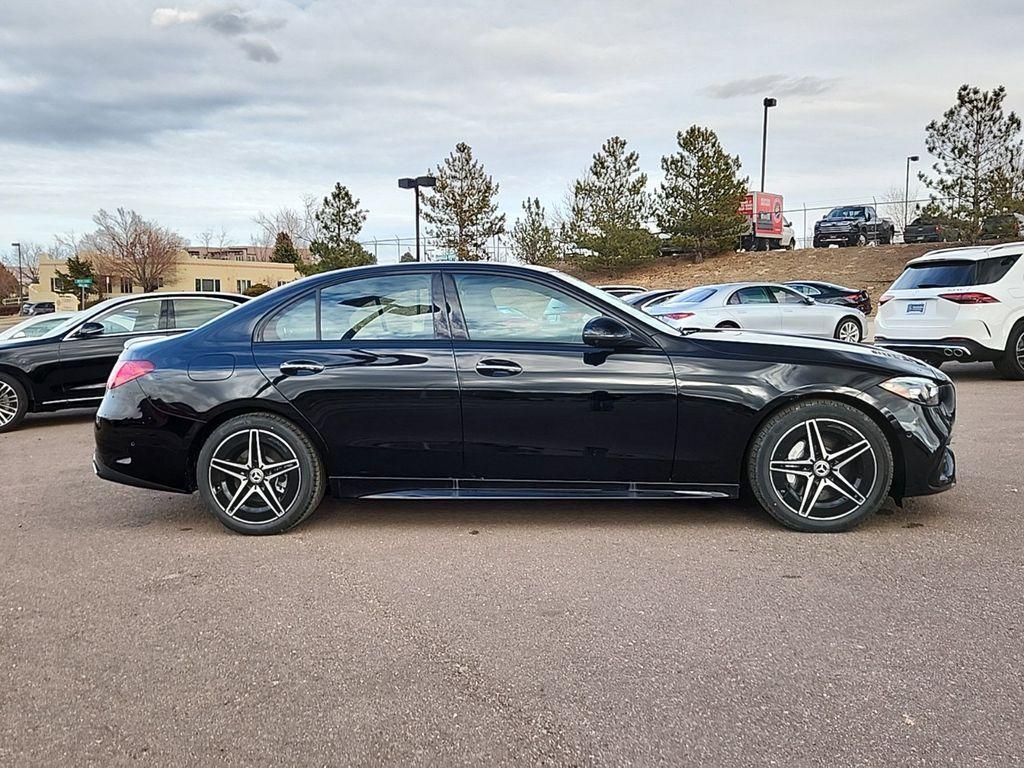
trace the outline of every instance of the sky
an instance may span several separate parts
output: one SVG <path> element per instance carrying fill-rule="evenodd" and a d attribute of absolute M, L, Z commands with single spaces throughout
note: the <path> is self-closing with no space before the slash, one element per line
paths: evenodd
<path fill-rule="evenodd" d="M 713 128 L 756 187 L 759 181 L 763 96 L 776 97 L 768 131 L 767 190 L 784 194 L 786 208 L 864 202 L 904 185 L 905 157 L 918 153 L 926 167 L 925 125 L 951 105 L 959 84 L 1008 87 L 1008 106 L 1024 113 L 1024 5 L 1016 0 L 861 2 L 841 6 L 818 2 L 695 2 L 660 0 L 381 2 L 253 0 L 189 2 L 134 0 L 4 0 L 0 7 L 0 254 L 12 240 L 49 244 L 57 233 L 91 231 L 91 217 L 99 208 L 129 207 L 194 241 L 203 230 L 226 231 L 231 242 L 250 243 L 257 212 L 299 206 L 304 194 L 325 195 L 337 180 L 348 186 L 369 212 L 362 239 L 412 236 L 412 194 L 397 187 L 398 177 L 424 173 L 464 140 L 500 185 L 500 205 L 512 224 L 525 197 L 537 196 L 552 211 L 607 137 L 620 134 L 637 151 L 653 191 L 661 177 L 660 158 L 674 150 L 676 133 L 694 124 Z"/>

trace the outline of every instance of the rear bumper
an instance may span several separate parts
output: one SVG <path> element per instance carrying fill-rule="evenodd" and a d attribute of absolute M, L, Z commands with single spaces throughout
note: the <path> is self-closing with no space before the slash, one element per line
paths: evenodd
<path fill-rule="evenodd" d="M 179 488 L 164 485 L 132 475 L 109 466 L 102 460 L 97 452 L 93 459 L 93 468 L 95 475 L 102 479 L 120 484 L 152 490 L 176 493 L 189 493 L 189 491 Z"/>
<path fill-rule="evenodd" d="M 908 339 L 897 339 L 875 334 L 875 345 L 921 359 L 966 362 L 999 360 L 1003 354 L 1002 350 L 987 347 L 971 339 L 959 337 L 949 337 L 932 340 Z"/>

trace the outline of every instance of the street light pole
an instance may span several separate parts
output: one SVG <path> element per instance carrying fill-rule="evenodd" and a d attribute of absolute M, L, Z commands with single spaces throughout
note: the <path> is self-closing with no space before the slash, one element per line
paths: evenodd
<path fill-rule="evenodd" d="M 415 197 L 415 224 L 416 246 L 416 260 L 418 263 L 421 259 L 420 216 L 420 198 L 419 187 L 436 187 L 436 177 L 429 175 L 414 178 L 407 177 L 398 179 L 398 187 L 404 189 L 413 189 Z"/>
<path fill-rule="evenodd" d="M 909 224 L 909 184 L 910 162 L 916 162 L 920 159 L 918 155 L 907 156 L 906 163 L 906 180 L 904 206 L 904 231 Z"/>
<path fill-rule="evenodd" d="M 23 303 L 23 278 L 22 255 L 22 251 L 20 242 L 16 242 L 11 244 L 11 245 L 17 249 L 18 255 L 18 300 L 19 314 Z"/>
<path fill-rule="evenodd" d="M 763 99 L 764 113 L 763 124 L 762 147 L 761 178 L 760 191 L 764 192 L 765 190 L 766 145 L 768 121 L 768 109 L 777 105 L 777 99 L 769 97 Z"/>

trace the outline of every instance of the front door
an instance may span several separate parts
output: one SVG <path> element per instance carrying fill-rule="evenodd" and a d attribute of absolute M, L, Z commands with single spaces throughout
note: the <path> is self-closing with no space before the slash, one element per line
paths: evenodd
<path fill-rule="evenodd" d="M 100 335 L 85 338 L 77 337 L 73 331 L 61 341 L 59 351 L 63 396 L 69 402 L 95 400 L 103 397 L 107 379 L 128 340 L 144 336 L 166 335 L 174 331 L 168 329 L 166 300 L 158 298 L 147 298 L 120 304 L 89 321 L 101 324 L 104 330 Z"/>
<path fill-rule="evenodd" d="M 651 341 L 639 349 L 604 351 L 582 344 L 582 329 L 589 318 L 616 313 L 582 292 L 577 295 L 541 275 L 531 278 L 481 270 L 446 272 L 445 291 L 453 314 L 452 333 L 462 393 L 465 476 L 489 480 L 566 480 L 668 482 L 671 478 L 676 425 L 676 391 L 672 366 L 666 354 Z"/>
<path fill-rule="evenodd" d="M 822 335 L 823 326 L 822 313 L 814 304 L 808 304 L 805 298 L 792 289 L 772 285 L 769 290 L 779 306 L 781 314 L 781 331 L 785 333 L 807 335 Z"/>
<path fill-rule="evenodd" d="M 750 330 L 777 331 L 781 329 L 781 309 L 765 286 L 753 286 L 736 290 L 727 301 L 726 308 L 728 314 L 741 328 Z"/>
<path fill-rule="evenodd" d="M 443 306 L 440 277 L 434 272 L 404 270 L 395 274 L 352 278 L 312 291 L 274 314 L 258 331 L 253 347 L 257 364 L 280 393 L 313 425 L 330 449 L 329 475 L 333 477 L 387 478 L 455 478 L 462 473 L 461 417 L 456 369 Z"/>

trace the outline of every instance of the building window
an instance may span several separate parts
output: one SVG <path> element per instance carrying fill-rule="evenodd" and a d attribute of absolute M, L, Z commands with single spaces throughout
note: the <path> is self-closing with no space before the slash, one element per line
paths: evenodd
<path fill-rule="evenodd" d="M 50 288 L 51 292 L 56 293 L 58 292 L 58 278 L 54 277 L 50 277 Z"/>
<path fill-rule="evenodd" d="M 252 287 L 252 281 L 240 279 L 236 281 L 237 289 L 237 293 L 242 293 Z"/>
<path fill-rule="evenodd" d="M 195 290 L 199 292 L 219 292 L 221 289 L 221 281 L 218 279 L 213 279 L 195 278 Z"/>
<path fill-rule="evenodd" d="M 129 294 L 133 292 L 133 282 L 130 278 L 126 278 L 122 277 L 120 283 L 120 289 L 121 293 L 125 294 Z"/>

